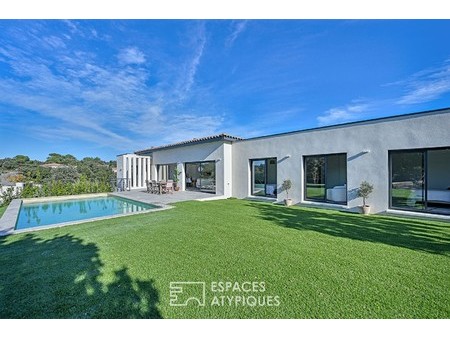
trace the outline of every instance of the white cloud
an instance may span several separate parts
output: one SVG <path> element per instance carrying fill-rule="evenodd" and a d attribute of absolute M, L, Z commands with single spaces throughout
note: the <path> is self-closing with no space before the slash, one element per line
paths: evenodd
<path fill-rule="evenodd" d="M 194 53 L 190 59 L 185 63 L 180 72 L 178 79 L 178 84 L 176 88 L 178 99 L 179 102 L 185 100 L 192 88 L 195 82 L 195 78 L 200 62 L 202 56 L 204 52 L 205 46 L 207 41 L 206 37 L 205 24 L 204 24 L 199 25 L 197 29 L 193 33 L 195 37 L 192 46 Z"/>
<path fill-rule="evenodd" d="M 12 76 L 0 79 L 0 103 L 16 107 L 25 112 L 22 117 L 24 121 L 30 116 L 35 123 L 27 127 L 30 135 L 38 139 L 52 140 L 56 142 L 80 140 L 94 145 L 111 147 L 121 152 L 178 141 L 207 134 L 215 134 L 223 122 L 223 117 L 212 112 L 206 114 L 191 110 L 179 102 L 180 95 L 188 96 L 199 95 L 193 88 L 196 74 L 206 43 L 206 36 L 204 26 L 200 26 L 194 46 L 194 52 L 183 64 L 182 71 L 173 64 L 169 64 L 169 73 L 163 72 L 156 85 L 148 85 L 149 74 L 144 67 L 124 67 L 124 64 L 139 64 L 145 61 L 144 53 L 135 46 L 119 51 L 121 63 L 117 64 L 100 61 L 95 53 L 71 49 L 70 45 L 49 56 L 46 50 L 36 50 L 30 46 L 20 46 L 4 45 L 0 47 L 0 56 L 18 77 Z M 39 116 L 43 117 L 42 121 L 53 120 L 51 126 L 43 125 Z M 45 42 L 43 38 L 41 44 L 58 43 L 57 38 Z M 14 109 L 4 114 L 15 114 Z"/>
<path fill-rule="evenodd" d="M 446 62 L 440 67 L 419 72 L 415 74 L 408 79 L 398 83 L 405 86 L 407 92 L 396 102 L 399 104 L 414 104 L 428 102 L 437 99 L 442 95 L 450 92 L 450 60 L 446 60 Z"/>
<path fill-rule="evenodd" d="M 76 22 L 75 22 L 71 20 L 63 20 L 63 21 L 67 26 L 72 34 L 76 34 L 81 32 Z"/>
<path fill-rule="evenodd" d="M 320 126 L 329 125 L 343 123 L 352 121 L 360 119 L 363 113 L 368 110 L 368 104 L 358 103 L 347 105 L 343 107 L 337 107 L 327 110 L 324 114 L 317 117 L 318 122 Z"/>
<path fill-rule="evenodd" d="M 42 39 L 50 48 L 55 49 L 59 49 L 67 47 L 63 40 L 58 37 L 54 36 L 50 36 L 46 37 L 43 37 Z"/>
<path fill-rule="evenodd" d="M 232 23 L 232 32 L 227 38 L 225 44 L 228 48 L 230 48 L 241 33 L 246 29 L 248 21 L 246 20 L 242 20 L 244 21 L 236 21 Z"/>
<path fill-rule="evenodd" d="M 124 49 L 119 52 L 118 56 L 117 56 L 120 63 L 125 64 L 141 64 L 146 62 L 145 54 L 136 47 L 130 47 Z"/>

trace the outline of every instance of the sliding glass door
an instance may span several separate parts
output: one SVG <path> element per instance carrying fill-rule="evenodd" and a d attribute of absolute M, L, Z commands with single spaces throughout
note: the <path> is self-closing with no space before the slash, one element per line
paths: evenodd
<path fill-rule="evenodd" d="M 318 200 L 322 201 L 326 199 L 325 182 L 325 156 L 309 156 L 305 158 L 305 175 L 306 179 L 305 190 L 305 199 L 314 200 Z"/>
<path fill-rule="evenodd" d="M 431 213 L 450 214 L 450 148 L 408 150 L 389 151 L 390 169 L 390 207 L 396 209 L 431 212 Z"/>
<path fill-rule="evenodd" d="M 317 201 L 331 203 L 345 204 L 347 201 L 347 163 L 346 154 L 332 154 L 328 155 L 304 156 L 304 196 L 305 200 Z"/>
<path fill-rule="evenodd" d="M 215 161 L 205 161 L 203 162 L 194 162 L 185 164 L 186 180 L 186 190 L 193 190 L 214 193 L 216 192 L 216 184 Z"/>
<path fill-rule="evenodd" d="M 421 151 L 412 151 L 410 152 L 396 152 L 391 154 L 391 206 L 395 208 L 401 208 L 423 210 L 425 207 L 425 172 L 424 153 Z"/>
<path fill-rule="evenodd" d="M 251 169 L 252 181 L 251 194 L 254 196 L 258 196 L 277 197 L 277 162 L 276 158 L 266 158 L 264 159 L 259 159 L 251 160 Z"/>

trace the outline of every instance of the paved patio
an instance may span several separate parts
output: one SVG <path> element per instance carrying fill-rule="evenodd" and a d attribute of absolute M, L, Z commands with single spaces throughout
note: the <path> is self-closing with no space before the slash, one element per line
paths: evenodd
<path fill-rule="evenodd" d="M 138 189 L 140 190 L 135 190 L 120 192 L 115 192 L 110 194 L 113 195 L 130 199 L 146 203 L 161 205 L 183 201 L 194 200 L 199 200 L 204 201 L 209 200 L 224 199 L 224 196 L 218 196 L 214 194 L 207 193 L 194 191 L 180 191 L 167 194 L 154 194 L 148 193 L 144 190 Z"/>

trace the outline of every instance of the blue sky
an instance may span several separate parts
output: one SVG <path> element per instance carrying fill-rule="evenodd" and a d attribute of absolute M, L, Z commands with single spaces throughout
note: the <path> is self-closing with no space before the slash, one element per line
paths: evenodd
<path fill-rule="evenodd" d="M 450 20 L 247 20 L 96 20 L 56 21 L 0 20 L 0 158 L 24 153 L 32 158 L 43 159 L 51 152 L 70 153 L 78 157 L 98 156 L 106 160 L 115 159 L 115 155 L 158 145 L 225 132 L 236 136 L 251 137 L 346 122 L 446 107 L 450 107 L 450 46 L 447 42 L 450 29 Z"/>

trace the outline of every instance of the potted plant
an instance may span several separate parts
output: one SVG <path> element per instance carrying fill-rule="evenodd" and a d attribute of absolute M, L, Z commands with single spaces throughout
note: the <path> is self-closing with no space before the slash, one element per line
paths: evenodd
<path fill-rule="evenodd" d="M 281 185 L 282 190 L 286 191 L 286 199 L 284 199 L 284 202 L 285 206 L 291 206 L 293 202 L 291 201 L 293 200 L 288 197 L 289 191 L 292 187 L 292 183 L 290 179 L 287 179 L 283 181 L 282 186 Z"/>
<path fill-rule="evenodd" d="M 358 197 L 362 197 L 363 199 L 363 204 L 361 207 L 361 209 L 364 215 L 366 215 L 370 213 L 370 206 L 368 205 L 366 205 L 366 200 L 372 192 L 373 190 L 373 185 L 372 185 L 366 181 L 363 181 L 360 185 L 359 189 L 358 190 Z"/>
<path fill-rule="evenodd" d="M 179 191 L 180 187 L 178 185 L 179 180 L 179 176 L 181 173 L 178 168 L 179 167 L 175 167 L 174 171 L 173 172 L 174 189 L 175 191 Z"/>

